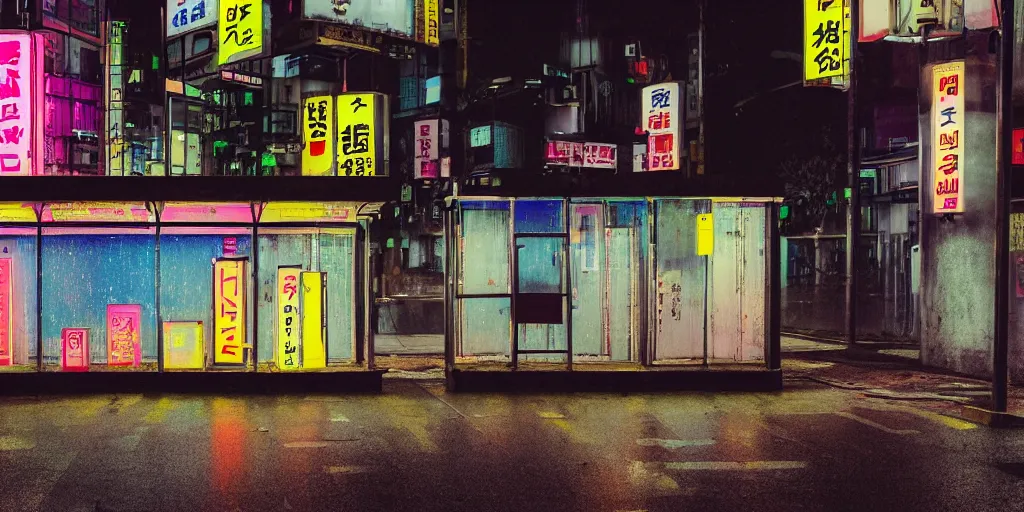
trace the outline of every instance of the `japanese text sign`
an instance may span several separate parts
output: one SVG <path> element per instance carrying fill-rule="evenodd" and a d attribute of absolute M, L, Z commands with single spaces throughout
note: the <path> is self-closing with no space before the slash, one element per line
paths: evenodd
<path fill-rule="evenodd" d="M 617 146 L 613 144 L 593 143 L 586 143 L 584 146 L 583 166 L 590 168 L 617 169 Z"/>
<path fill-rule="evenodd" d="M 13 316 L 11 310 L 13 306 L 13 294 L 12 259 L 8 257 L 0 257 L 0 367 L 13 365 Z"/>
<path fill-rule="evenodd" d="M 648 171 L 676 170 L 680 169 L 681 143 L 680 120 L 680 106 L 682 101 L 679 83 L 674 81 L 645 87 L 642 92 L 641 126 L 648 134 Z"/>
<path fill-rule="evenodd" d="M 423 42 L 431 46 L 438 46 L 440 42 L 439 36 L 440 20 L 439 0 L 424 0 L 424 37 Z"/>
<path fill-rule="evenodd" d="M 61 365 L 63 371 L 88 371 L 90 363 L 89 329 L 85 328 L 64 328 L 61 333 L 62 361 Z"/>
<path fill-rule="evenodd" d="M 566 165 L 572 167 L 582 167 L 583 163 L 584 143 L 578 142 L 556 141 L 548 141 L 546 151 L 546 163 L 554 165 Z"/>
<path fill-rule="evenodd" d="M 31 57 L 32 51 L 31 36 L 27 33 L 0 33 L 0 176 L 29 175 L 31 171 L 29 156 L 32 141 L 31 132 L 32 119 L 31 104 L 32 90 Z"/>
<path fill-rule="evenodd" d="M 141 305 L 135 304 L 131 305 L 107 305 L 107 353 L 109 366 L 124 366 L 139 367 L 141 362 Z"/>
<path fill-rule="evenodd" d="M 844 79 L 847 70 L 848 32 L 846 17 L 847 11 L 842 0 L 804 0 L 804 81 L 809 82 L 825 79 Z"/>
<path fill-rule="evenodd" d="M 417 121 L 414 126 L 414 168 L 415 178 L 438 178 L 439 174 L 439 120 L 434 120 Z"/>
<path fill-rule="evenodd" d="M 964 64 L 963 60 L 941 64 L 933 66 L 932 99 L 932 131 L 934 188 L 933 193 L 933 213 L 940 214 L 964 212 L 962 169 L 964 160 L 965 111 Z"/>
<path fill-rule="evenodd" d="M 375 176 L 378 160 L 377 153 L 377 131 L 376 120 L 377 98 L 374 93 L 354 93 L 337 96 L 338 176 Z"/>
<path fill-rule="evenodd" d="M 324 176 L 333 174 L 335 157 L 334 150 L 334 123 L 333 106 L 334 102 L 332 96 L 317 96 L 307 98 L 304 102 L 302 113 L 303 132 L 305 144 L 302 157 L 302 176 Z"/>
<path fill-rule="evenodd" d="M 299 290 L 301 269 L 297 267 L 278 267 L 277 280 L 277 336 L 276 365 L 283 370 L 291 370 L 300 368 L 301 327 L 299 310 L 300 304 Z"/>
<path fill-rule="evenodd" d="M 183 33 L 213 25 L 217 22 L 218 0 L 167 0 L 167 11 L 166 36 L 170 38 Z"/>
<path fill-rule="evenodd" d="M 241 60 L 261 53 L 263 46 L 263 0 L 221 0 L 220 5 L 218 25 L 218 38 L 219 42 L 218 59 L 218 64 L 221 65 Z"/>
<path fill-rule="evenodd" d="M 220 259 L 214 263 L 214 364 L 225 365 L 244 365 L 246 360 L 246 273 L 246 261 L 239 259 Z"/>

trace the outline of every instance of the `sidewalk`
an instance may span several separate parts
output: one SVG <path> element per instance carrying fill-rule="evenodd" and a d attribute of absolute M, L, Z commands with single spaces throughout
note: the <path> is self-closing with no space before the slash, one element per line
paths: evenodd
<path fill-rule="evenodd" d="M 782 342 L 784 378 L 788 381 L 803 380 L 858 392 L 862 397 L 889 400 L 914 401 L 916 406 L 962 417 L 965 415 L 965 406 L 987 408 L 990 397 L 990 385 L 988 381 L 955 374 L 938 369 L 923 367 L 920 362 L 919 350 L 905 346 L 895 347 L 890 344 L 864 342 L 852 349 L 836 343 L 784 336 Z M 1010 386 L 1008 409 L 1012 415 L 1024 416 L 1024 387 Z"/>

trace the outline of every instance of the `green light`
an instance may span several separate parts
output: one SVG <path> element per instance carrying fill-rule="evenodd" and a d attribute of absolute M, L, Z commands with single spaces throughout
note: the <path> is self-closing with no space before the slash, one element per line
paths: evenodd
<path fill-rule="evenodd" d="M 152 57 L 152 69 L 155 70 L 159 70 L 159 68 L 160 60 L 158 56 L 154 55 Z"/>
<path fill-rule="evenodd" d="M 789 215 L 790 211 L 790 207 L 787 205 L 783 205 L 780 207 L 779 214 L 780 220 L 785 220 Z"/>
<path fill-rule="evenodd" d="M 262 156 L 262 167 L 266 168 L 271 167 L 277 167 L 277 161 L 275 155 L 268 153 L 264 153 Z"/>
<path fill-rule="evenodd" d="M 254 97 L 252 92 L 245 92 L 244 95 L 244 105 L 247 106 L 252 106 L 254 101 Z"/>
<path fill-rule="evenodd" d="M 850 199 L 852 194 L 851 188 L 845 188 L 844 191 L 844 198 L 846 199 Z"/>
<path fill-rule="evenodd" d="M 626 82 L 630 84 L 635 84 L 635 79 L 631 77 L 630 77 L 626 79 Z"/>
<path fill-rule="evenodd" d="M 223 151 L 228 147 L 228 143 L 225 141 L 215 140 L 213 143 L 213 148 L 214 156 L 217 156 L 219 152 Z"/>

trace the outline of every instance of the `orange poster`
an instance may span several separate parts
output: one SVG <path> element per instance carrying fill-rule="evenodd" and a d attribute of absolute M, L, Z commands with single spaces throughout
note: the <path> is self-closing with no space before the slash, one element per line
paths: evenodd
<path fill-rule="evenodd" d="M 141 305 L 112 305 L 107 305 L 107 349 L 109 366 L 126 366 L 139 367 L 141 362 L 141 337 L 140 333 L 141 315 Z"/>

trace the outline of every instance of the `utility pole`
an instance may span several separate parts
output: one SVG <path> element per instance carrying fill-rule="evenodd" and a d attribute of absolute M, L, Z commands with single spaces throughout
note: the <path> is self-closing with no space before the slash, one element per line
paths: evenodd
<path fill-rule="evenodd" d="M 861 139 L 858 125 L 857 94 L 857 55 L 860 14 L 860 0 L 849 0 L 850 7 L 849 34 L 849 80 L 847 97 L 848 101 L 847 136 L 848 185 L 851 190 L 847 210 L 846 291 L 845 328 L 848 348 L 857 344 L 857 293 L 856 272 L 858 267 L 857 260 L 857 247 L 860 236 L 860 220 L 861 222 L 859 176 Z"/>
<path fill-rule="evenodd" d="M 997 114 L 997 124 L 998 138 L 996 227 L 995 315 L 993 351 L 992 406 L 994 412 L 1007 413 L 1009 300 L 1010 259 L 1009 254 L 1010 230 L 1009 226 L 1011 187 L 1013 129 L 1012 112 L 1014 33 L 1014 0 L 1002 0 L 1000 20 L 1000 93 Z"/>

